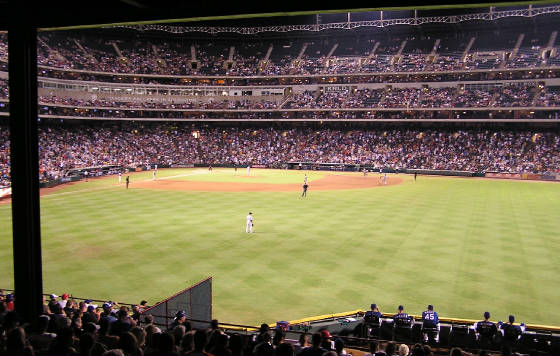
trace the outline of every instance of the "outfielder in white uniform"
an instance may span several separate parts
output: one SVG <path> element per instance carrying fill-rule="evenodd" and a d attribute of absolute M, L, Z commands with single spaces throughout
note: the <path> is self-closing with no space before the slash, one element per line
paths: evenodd
<path fill-rule="evenodd" d="M 118 174 L 118 183 L 121 184 L 122 180 L 122 174 L 120 171 Z"/>
<path fill-rule="evenodd" d="M 251 167 L 249 164 L 247 167 L 247 175 L 250 175 L 250 171 Z"/>
<path fill-rule="evenodd" d="M 252 212 L 249 212 L 249 213 L 246 218 L 246 233 L 253 233 L 253 221 Z"/>

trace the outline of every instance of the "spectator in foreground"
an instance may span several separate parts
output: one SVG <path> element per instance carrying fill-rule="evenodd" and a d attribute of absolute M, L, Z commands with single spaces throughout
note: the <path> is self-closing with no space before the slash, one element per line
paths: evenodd
<path fill-rule="evenodd" d="M 274 348 L 271 341 L 271 337 L 269 333 L 268 332 L 263 334 L 261 339 L 262 341 L 257 344 L 254 348 L 253 353 L 254 355 L 258 355 L 269 356 L 274 354 Z"/>
<path fill-rule="evenodd" d="M 275 356 L 293 356 L 295 355 L 294 348 L 291 343 L 286 342 L 282 342 L 276 347 L 275 352 Z"/>
<path fill-rule="evenodd" d="M 398 350 L 398 355 L 401 356 L 408 356 L 409 352 L 409 347 L 405 344 L 400 344 Z"/>
<path fill-rule="evenodd" d="M 298 354 L 298 356 L 320 356 L 324 354 L 324 353 L 328 351 L 321 347 L 321 345 L 322 337 L 320 333 L 314 333 L 312 336 L 312 345 L 301 350 Z"/>

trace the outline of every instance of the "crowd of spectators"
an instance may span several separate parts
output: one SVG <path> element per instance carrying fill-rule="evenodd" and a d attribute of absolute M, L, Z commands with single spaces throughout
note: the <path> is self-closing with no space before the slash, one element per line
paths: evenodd
<path fill-rule="evenodd" d="M 8 61 L 8 57 L 7 42 L 8 44 L 7 34 L 5 33 L 0 33 L 0 62 L 6 62 Z"/>
<path fill-rule="evenodd" d="M 88 100 L 52 95 L 54 96 L 40 96 L 38 99 L 39 104 L 53 104 L 70 107 L 83 107 L 114 108 L 127 109 L 131 108 L 142 109 L 166 109 L 170 110 L 181 109 L 219 110 L 221 109 L 270 110 L 278 108 L 278 104 L 270 100 L 228 100 L 224 99 L 218 100 L 211 99 L 207 101 L 198 101 L 194 100 L 186 102 L 178 103 L 171 101 L 158 101 L 154 100 L 138 101 L 124 101 L 126 100 L 119 101 L 100 99 L 94 99 Z"/>
<path fill-rule="evenodd" d="M 422 82 L 437 82 L 446 81 L 451 82 L 466 81 L 509 80 L 530 80 L 560 77 L 560 70 L 553 68 L 496 71 L 496 72 L 477 70 L 470 71 L 444 72 L 397 73 L 393 72 L 368 72 L 362 71 L 362 75 L 334 74 L 318 74 L 306 76 L 289 75 L 290 66 L 285 70 L 280 70 L 278 66 L 263 60 L 259 66 L 259 76 L 255 77 L 201 76 L 187 78 L 175 76 L 154 76 L 124 75 L 119 73 L 81 72 L 63 70 L 52 67 L 40 67 L 38 73 L 39 77 L 71 80 L 119 83 L 173 85 L 210 86 L 249 86 L 282 85 L 327 84 L 387 83 Z M 3 68 L 4 63 L 0 61 L 0 70 L 8 70 Z M 365 63 L 362 67 L 369 66 Z"/>
<path fill-rule="evenodd" d="M 524 107 L 531 106 L 533 102 L 535 95 L 535 85 L 520 85 L 515 87 L 509 86 L 504 86 L 498 89 L 496 97 L 495 106 L 502 107 Z"/>
<path fill-rule="evenodd" d="M 355 90 L 350 93 L 347 89 L 335 91 L 328 91 L 316 93 L 309 91 L 293 95 L 283 108 L 324 108 L 382 108 L 450 108 L 526 107 L 532 106 L 536 91 L 536 84 L 523 84 L 517 85 L 509 84 L 486 89 L 469 89 L 453 87 L 395 88 L 389 86 L 383 89 L 363 89 Z M 549 95 L 545 88 L 541 94 L 542 100 L 538 101 L 548 107 L 556 106 L 558 94 L 554 88 Z"/>
<path fill-rule="evenodd" d="M 0 132 L 0 189 L 11 185 L 10 176 L 10 148 L 9 131 L 3 128 Z"/>
<path fill-rule="evenodd" d="M 283 163 L 291 161 L 356 164 L 397 168 L 450 170 L 484 172 L 541 173 L 558 173 L 560 165 L 560 137 L 557 132 L 457 130 L 453 131 L 406 129 L 381 130 L 369 129 L 346 130 L 325 128 L 319 131 L 308 128 L 249 128 L 245 129 L 230 127 L 226 129 L 207 127 L 186 123 L 145 123 L 106 123 L 102 125 L 75 125 L 71 127 L 47 125 L 39 125 L 39 160 L 41 179 L 46 180 L 62 177 L 69 169 L 107 165 L 119 165 L 125 167 L 136 167 L 152 163 L 169 164 L 204 163 L 209 164 L 255 164 L 279 167 Z M 9 152 L 7 128 L 2 126 L 0 133 L 2 140 L 0 159 L 3 180 L 9 182 Z M 198 138 L 193 137 L 193 132 L 197 132 Z"/>
<path fill-rule="evenodd" d="M 549 108 L 557 107 L 560 103 L 558 87 L 539 87 L 534 83 L 520 84 L 509 84 L 483 88 L 447 87 L 398 88 L 390 86 L 377 89 L 355 89 L 351 90 L 347 87 L 329 87 L 314 91 L 309 90 L 283 97 L 271 99 L 264 97 L 216 97 L 183 99 L 176 102 L 167 96 L 164 101 L 148 97 L 144 100 L 116 99 L 79 99 L 67 96 L 47 95 L 39 95 L 39 103 L 42 107 L 41 114 L 91 116 L 102 114 L 109 118 L 111 113 L 117 117 L 130 117 L 125 112 L 140 109 L 147 112 L 151 110 L 189 110 L 193 111 L 202 110 L 206 111 L 217 110 L 256 110 L 271 111 L 287 109 L 382 109 L 401 108 L 406 109 L 439 108 L 443 109 L 464 108 L 518 108 L 538 106 Z M 1 87 L 0 98 L 6 98 L 8 93 L 7 87 Z M 96 108 L 92 110 L 80 112 L 79 108 Z M 125 116 L 118 116 L 118 110 Z M 117 109 L 104 111 L 109 108 Z"/>
<path fill-rule="evenodd" d="M 547 87 L 539 93 L 536 102 L 536 106 L 544 106 L 548 107 L 560 105 L 560 87 Z"/>
<path fill-rule="evenodd" d="M 48 67 L 94 71 L 110 73 L 126 73 L 160 75 L 245 76 L 259 76 L 337 74 L 381 72 L 386 73 L 401 72 L 452 71 L 463 70 L 529 68 L 545 67 L 556 64 L 556 55 L 544 60 L 540 56 L 540 47 L 526 47 L 510 58 L 503 55 L 503 51 L 487 52 L 473 52 L 464 58 L 460 51 L 438 54 L 423 53 L 418 49 L 400 54 L 398 45 L 381 45 L 373 56 L 339 53 L 338 56 L 328 57 L 323 53 L 317 56 L 309 53 L 297 54 L 303 48 L 293 45 L 293 51 L 273 60 L 264 61 L 266 55 L 261 52 L 243 55 L 235 51 L 235 47 L 243 47 L 245 42 L 222 44 L 206 44 L 175 42 L 164 40 L 154 43 L 153 39 L 145 39 L 137 38 L 131 42 L 124 40 L 93 37 L 64 37 L 52 34 L 43 33 L 38 51 L 38 63 Z M 5 42 L 0 47 L 0 61 L 5 47 Z M 229 53 L 231 45 L 234 51 Z"/>
<path fill-rule="evenodd" d="M 3 79 L 0 79 L 0 99 L 8 99 L 9 95 L 9 90 L 8 81 Z"/>
<path fill-rule="evenodd" d="M 299 343 L 287 341 L 285 331 L 279 329 L 273 330 L 264 323 L 257 334 L 250 334 L 238 332 L 226 332 L 221 329 L 217 320 L 212 320 L 207 327 L 195 327 L 187 320 L 185 311 L 178 311 L 168 327 L 155 324 L 153 316 L 145 312 L 147 306 L 145 301 L 133 306 L 123 305 L 110 301 L 104 302 L 101 306 L 94 304 L 92 300 L 75 300 L 67 294 L 60 296 L 51 294 L 43 305 L 43 312 L 33 323 L 23 323 L 14 309 L 14 297 L 12 293 L 0 297 L 0 355 L 80 355 L 127 356 L 157 355 L 166 356 L 192 355 L 194 356 L 263 355 L 293 356 L 307 350 L 317 351 L 317 341 L 321 342 L 321 350 L 332 351 L 336 355 L 344 350 L 344 343 L 340 340 L 332 344 L 318 333 L 310 337 L 304 335 Z"/>
<path fill-rule="evenodd" d="M 188 355 L 197 356 L 333 356 L 352 355 L 351 347 L 358 345 L 356 338 L 348 338 L 342 334 L 332 335 L 326 327 L 313 332 L 300 332 L 298 340 L 288 339 L 286 329 L 278 325 L 275 329 L 264 323 L 254 332 L 225 330 L 216 319 L 203 324 L 199 322 L 195 324 L 188 320 L 185 310 L 177 310 L 174 317 L 165 324 L 156 323 L 146 300 L 134 305 L 120 304 L 114 301 L 98 302 L 88 299 L 76 299 L 65 293 L 60 296 L 53 294 L 43 297 L 42 311 L 35 321 L 26 322 L 18 316 L 14 294 L 0 292 L 0 355 L 66 355 L 133 356 L 153 355 L 170 356 Z M 502 352 L 504 356 L 511 354 L 525 328 L 525 324 L 514 325 L 515 317 L 510 315 L 508 321 L 495 323 L 489 320 L 490 312 L 484 312 L 484 320 L 475 323 L 472 327 L 476 334 L 480 351 L 477 355 L 488 355 L 488 350 L 494 348 L 493 339 L 501 334 Z M 369 350 L 364 356 L 428 356 L 436 354 L 456 356 L 469 356 L 473 355 L 457 347 L 441 350 L 432 349 L 425 338 L 424 344 L 399 341 L 382 341 L 358 331 L 361 338 L 367 338 Z M 402 310 L 400 305 L 398 313 L 393 315 L 391 322 L 397 329 L 400 325 L 414 323 L 414 319 Z M 422 325 L 439 325 L 439 319 L 431 304 L 422 315 Z M 366 327 L 379 322 L 385 323 L 378 308 L 375 314 L 364 314 L 364 323 Z"/>

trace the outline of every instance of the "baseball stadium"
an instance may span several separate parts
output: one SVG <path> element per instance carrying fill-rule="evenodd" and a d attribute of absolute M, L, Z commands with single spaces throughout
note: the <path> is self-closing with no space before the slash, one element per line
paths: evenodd
<path fill-rule="evenodd" d="M 66 28 L 40 28 L 36 34 L 36 112 L 18 119 L 19 82 L 14 79 L 17 37 L 0 31 L 0 289 L 1 352 L 5 354 L 140 355 L 409 355 L 560 355 L 560 263 L 560 67 L 560 3 L 538 2 L 295 13 L 285 16 L 132 23 Z M 30 246 L 17 211 L 31 182 L 36 182 L 40 229 Z M 29 320 L 23 296 L 38 289 L 18 287 L 18 265 L 39 267 L 41 310 Z M 17 174 L 23 151 L 36 154 L 37 174 Z M 37 149 L 18 138 L 19 121 L 30 125 Z"/>

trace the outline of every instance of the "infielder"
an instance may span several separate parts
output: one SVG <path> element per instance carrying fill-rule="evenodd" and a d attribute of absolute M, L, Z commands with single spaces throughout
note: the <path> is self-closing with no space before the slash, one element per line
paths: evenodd
<path fill-rule="evenodd" d="M 156 171 L 154 168 L 153 173 L 153 179 L 155 182 L 156 178 Z"/>
<path fill-rule="evenodd" d="M 122 174 L 120 171 L 118 174 L 118 183 L 121 184 L 122 180 Z"/>
<path fill-rule="evenodd" d="M 250 171 L 251 167 L 249 164 L 247 167 L 247 175 L 250 175 Z"/>
<path fill-rule="evenodd" d="M 246 233 L 253 233 L 253 221 L 252 212 L 249 212 L 249 213 L 246 218 Z"/>
<path fill-rule="evenodd" d="M 307 184 L 307 176 L 305 173 L 304 178 L 304 184 Z"/>

